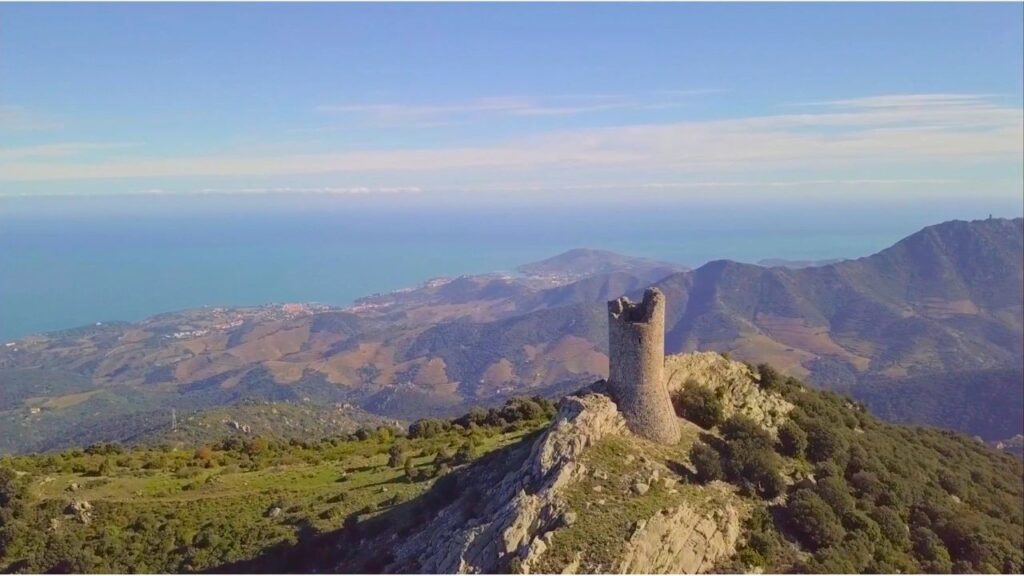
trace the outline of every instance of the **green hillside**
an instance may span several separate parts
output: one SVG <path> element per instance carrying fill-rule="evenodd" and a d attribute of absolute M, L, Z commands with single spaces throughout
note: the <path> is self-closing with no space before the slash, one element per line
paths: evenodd
<path fill-rule="evenodd" d="M 551 403 L 517 400 L 472 422 L 428 421 L 413 427 L 412 437 L 384 426 L 319 441 L 269 441 L 263 437 L 231 437 L 215 444 L 176 450 L 172 447 L 128 449 L 107 443 L 53 454 L 0 458 L 0 572 L 182 572 L 206 570 L 248 559 L 315 534 L 335 530 L 415 497 L 451 468 L 459 468 L 483 454 L 519 440 L 548 421 L 552 413 Z"/>
<path fill-rule="evenodd" d="M 386 427 L 310 442 L 231 437 L 209 446 L 126 449 L 108 444 L 47 455 L 11 456 L 0 459 L 1 570 L 17 572 L 63 571 L 110 572 L 229 570 L 282 572 L 345 571 L 384 566 L 390 545 L 459 494 L 480 484 L 497 482 L 529 452 L 530 435 L 552 416 L 550 403 L 519 400 L 500 410 L 476 411 L 456 420 L 426 420 L 415 423 L 406 436 Z M 685 456 L 668 450 L 681 487 L 720 480 L 732 483 L 751 511 L 736 555 L 720 569 L 728 571 L 901 572 L 1019 572 L 1024 566 L 1024 468 L 1020 460 L 959 434 L 882 423 L 858 404 L 836 394 L 817 392 L 762 366 L 762 386 L 781 394 L 797 407 L 776 441 L 740 417 L 722 421 L 707 411 L 700 421 L 708 427 Z M 620 524 L 611 513 L 587 519 L 587 502 L 579 501 L 580 523 L 553 542 L 573 542 L 579 529 L 614 540 Z M 592 456 L 615 460 L 630 457 L 628 443 Z M 617 523 L 602 528 L 601 518 Z M 363 539 L 363 547 L 344 545 Z"/>
<path fill-rule="evenodd" d="M 614 554 L 634 531 L 635 521 L 672 506 L 692 486 L 727 482 L 749 510 L 735 555 L 715 568 L 723 573 L 778 572 L 821 573 L 1020 573 L 1024 566 L 1024 465 L 1017 457 L 998 452 L 964 435 L 927 428 L 887 424 L 870 415 L 863 406 L 835 393 L 815 391 L 762 365 L 760 385 L 796 405 L 775 439 L 755 422 L 739 415 L 723 420 L 713 397 L 682 401 L 677 408 L 685 412 L 699 406 L 705 428 L 697 440 L 685 438 L 690 455 L 680 460 L 675 447 L 652 449 L 628 442 L 596 445 L 590 453 L 593 466 L 612 475 L 598 493 L 591 477 L 569 495 L 577 521 L 555 529 L 542 571 L 558 573 L 568 565 L 605 571 L 615 564 Z M 373 521 L 285 551 L 271 553 L 243 568 L 260 571 L 377 571 L 393 569 L 388 543 L 415 533 L 418 524 L 439 514 L 455 495 L 481 490 L 481 480 L 492 486 L 526 457 L 528 449 L 521 444 L 507 447 L 462 471 L 396 512 L 386 512 Z M 629 473 L 629 461 L 664 460 L 677 473 L 678 495 L 652 490 L 645 495 L 615 495 L 617 469 Z M 323 551 L 326 542 L 345 542 L 356 536 L 369 539 L 367 546 Z M 478 509 L 467 509 L 465 518 L 477 518 Z M 500 503 L 487 504 L 501 510 Z"/>

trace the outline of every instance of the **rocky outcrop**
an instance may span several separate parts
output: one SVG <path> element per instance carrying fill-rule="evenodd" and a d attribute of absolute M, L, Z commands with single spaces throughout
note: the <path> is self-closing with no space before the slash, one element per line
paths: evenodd
<path fill-rule="evenodd" d="M 530 444 L 510 447 L 509 451 L 489 461 L 481 460 L 457 474 L 457 484 L 427 522 L 401 538 L 386 532 L 378 543 L 393 551 L 385 565 L 377 565 L 386 572 L 451 573 L 527 573 L 552 570 L 568 572 L 615 569 L 622 572 L 698 573 L 734 552 L 740 529 L 742 503 L 723 486 L 695 487 L 694 499 L 681 501 L 675 488 L 679 481 L 667 467 L 654 461 L 647 450 L 662 451 L 665 447 L 633 435 L 602 382 L 583 392 L 563 399 L 553 424 Z M 564 549 L 572 539 L 561 538 L 562 531 L 586 530 L 592 505 L 607 506 L 649 497 L 655 489 L 677 496 L 660 511 L 638 523 L 631 532 L 622 532 L 622 552 L 613 552 L 612 564 L 594 562 L 587 550 Z M 600 450 L 607 438 L 621 447 L 623 467 L 611 479 L 605 466 L 592 459 L 591 449 Z M 570 497 L 577 498 L 582 485 L 595 499 L 577 510 L 570 506 Z M 622 495 L 605 495 L 601 485 L 622 485 Z"/>
<path fill-rule="evenodd" d="M 564 489 L 586 473 L 582 460 L 583 451 L 607 435 L 625 433 L 625 423 L 611 399 L 602 394 L 585 393 L 563 399 L 554 422 L 534 443 L 523 465 L 494 484 L 490 484 L 485 476 L 481 476 L 481 493 L 478 498 L 483 510 L 473 518 L 467 518 L 462 503 L 458 500 L 442 509 L 435 519 L 396 548 L 394 563 L 388 568 L 401 571 L 447 573 L 493 573 L 510 571 L 513 565 L 527 573 L 532 563 L 547 550 L 553 530 L 572 523 L 573 516 L 562 497 Z"/>
<path fill-rule="evenodd" d="M 720 393 L 725 418 L 738 413 L 749 417 L 774 433 L 794 407 L 779 395 L 762 390 L 757 383 L 758 376 L 745 364 L 730 360 L 715 352 L 699 352 L 668 356 L 665 360 L 665 381 L 670 394 L 691 385 L 701 385 Z"/>
<path fill-rule="evenodd" d="M 72 499 L 65 509 L 65 514 L 74 516 L 77 520 L 83 524 L 89 524 L 92 519 L 92 504 L 84 500 Z"/>
<path fill-rule="evenodd" d="M 690 506 L 684 505 L 662 511 L 649 519 L 638 523 L 628 541 L 622 559 L 614 571 L 618 573 L 656 573 L 693 574 L 706 572 L 718 561 L 733 554 L 740 532 L 741 517 L 735 505 L 727 505 L 710 512 L 698 510 Z"/>

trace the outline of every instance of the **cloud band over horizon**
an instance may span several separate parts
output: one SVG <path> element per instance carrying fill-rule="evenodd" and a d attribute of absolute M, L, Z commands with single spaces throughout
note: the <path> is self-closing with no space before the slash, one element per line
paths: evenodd
<path fill-rule="evenodd" d="M 1020 177 L 1024 145 L 1024 109 L 987 94 L 884 94 L 780 106 L 784 112 L 754 116 L 529 130 L 522 134 L 481 142 L 360 149 L 282 150 L 272 154 L 241 149 L 202 155 L 155 154 L 149 151 L 159 134 L 138 142 L 47 142 L 0 148 L 0 195 L 25 195 L 20 185 L 53 183 L 65 186 L 84 181 L 152 181 L 156 180 L 246 178 L 253 182 L 244 189 L 290 189 L 275 183 L 261 185 L 258 180 L 297 177 L 324 179 L 293 188 L 359 190 L 362 195 L 377 190 L 421 190 L 473 187 L 481 190 L 519 187 L 541 189 L 638 187 L 667 182 L 678 189 L 713 182 L 771 186 L 771 182 L 892 182 L 941 183 L 991 179 L 1015 183 Z M 667 104 L 645 100 L 640 105 L 618 96 L 603 96 L 582 104 L 580 98 L 566 104 L 527 99 L 495 98 L 463 103 L 425 105 L 369 104 L 324 106 L 325 110 L 360 122 L 409 118 L 429 120 L 472 114 L 475 122 L 486 123 L 498 115 L 528 121 L 537 114 L 600 114 L 602 107 Z M 171 188 L 155 182 L 150 188 Z"/>

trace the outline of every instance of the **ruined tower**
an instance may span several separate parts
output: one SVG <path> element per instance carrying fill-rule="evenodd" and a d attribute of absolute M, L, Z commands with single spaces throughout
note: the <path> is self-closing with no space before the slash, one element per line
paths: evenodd
<path fill-rule="evenodd" d="M 664 443 L 676 443 L 679 437 L 678 422 L 664 380 L 665 297 L 659 289 L 648 288 L 641 303 L 634 303 L 623 297 L 609 302 L 609 348 L 610 370 L 609 383 L 616 402 L 629 427 L 634 433 L 654 441 Z"/>

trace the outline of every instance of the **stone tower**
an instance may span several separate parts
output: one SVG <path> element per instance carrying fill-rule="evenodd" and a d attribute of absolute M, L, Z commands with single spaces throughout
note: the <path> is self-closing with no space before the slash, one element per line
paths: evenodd
<path fill-rule="evenodd" d="M 679 440 L 679 425 L 664 380 L 664 351 L 665 297 L 657 288 L 650 288 L 645 291 L 642 303 L 634 303 L 623 297 L 609 302 L 609 351 L 610 369 L 609 384 L 615 400 L 629 427 L 634 433 L 657 442 L 671 444 Z"/>

